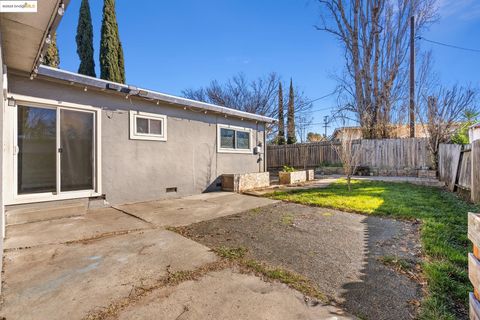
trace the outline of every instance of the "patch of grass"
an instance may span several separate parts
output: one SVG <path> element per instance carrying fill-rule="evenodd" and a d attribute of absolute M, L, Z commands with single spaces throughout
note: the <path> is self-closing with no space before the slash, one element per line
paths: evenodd
<path fill-rule="evenodd" d="M 248 250 L 246 248 L 242 247 L 232 248 L 224 246 L 222 246 L 213 250 L 216 254 L 223 258 L 230 259 L 239 259 L 244 257 Z"/>
<path fill-rule="evenodd" d="M 280 220 L 280 222 L 284 225 L 289 226 L 293 225 L 294 219 L 294 215 L 289 213 L 284 213 L 286 214 L 283 214 Z"/>
<path fill-rule="evenodd" d="M 389 266 L 390 266 L 401 272 L 408 272 L 414 270 L 415 266 L 415 263 L 406 259 L 394 256 L 386 255 L 388 256 L 383 256 L 379 258 L 379 261 L 383 263 L 384 265 Z"/>
<path fill-rule="evenodd" d="M 262 208 L 260 207 L 256 208 L 254 208 L 250 210 L 250 213 L 254 215 L 260 214 L 262 212 Z"/>
<path fill-rule="evenodd" d="M 318 291 L 311 281 L 304 277 L 298 274 L 282 268 L 268 266 L 267 264 L 259 262 L 258 261 L 249 259 L 240 261 L 241 264 L 257 274 L 259 274 L 267 278 L 267 279 L 279 281 L 300 292 L 308 296 L 324 302 L 329 302 L 325 295 Z"/>
<path fill-rule="evenodd" d="M 423 274 L 427 282 L 427 296 L 422 302 L 419 319 L 468 319 L 468 292 L 472 290 L 468 277 L 468 266 L 467 253 L 472 249 L 467 237 L 467 212 L 478 212 L 479 207 L 468 203 L 460 199 L 456 195 L 437 188 L 420 186 L 404 183 L 389 183 L 385 182 L 352 180 L 352 191 L 348 191 L 345 180 L 340 180 L 324 189 L 297 190 L 289 192 L 275 192 L 269 196 L 275 199 L 316 206 L 324 207 L 370 215 L 386 216 L 399 219 L 418 219 L 422 221 L 421 238 L 423 250 L 427 260 L 422 264 Z"/>
<path fill-rule="evenodd" d="M 326 303 L 329 301 L 324 294 L 317 290 L 313 282 L 298 274 L 282 268 L 269 266 L 265 263 L 250 259 L 245 258 L 248 249 L 242 247 L 232 248 L 223 246 L 218 248 L 213 249 L 214 252 L 225 260 L 238 266 L 242 272 L 251 273 L 261 276 L 266 280 L 275 281 L 279 281 L 309 297 L 319 300 Z"/>
<path fill-rule="evenodd" d="M 151 284 L 134 286 L 133 287 L 128 296 L 119 298 L 111 301 L 108 305 L 100 307 L 90 310 L 83 320 L 100 320 L 117 319 L 120 312 L 129 306 L 137 303 L 146 296 L 153 291 L 164 287 L 177 285 L 185 281 L 193 280 L 197 280 L 209 273 L 223 270 L 229 267 L 233 264 L 228 260 L 222 259 L 224 260 L 209 263 L 190 271 L 180 271 L 172 272 L 167 269 L 167 275 L 154 280 Z"/>

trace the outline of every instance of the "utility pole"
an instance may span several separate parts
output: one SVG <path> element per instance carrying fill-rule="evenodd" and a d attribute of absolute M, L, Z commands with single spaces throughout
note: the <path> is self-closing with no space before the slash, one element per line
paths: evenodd
<path fill-rule="evenodd" d="M 324 124 L 323 126 L 325 130 L 324 136 L 325 136 L 326 139 L 327 137 L 327 128 L 331 127 L 327 124 L 329 123 L 328 120 L 328 116 L 324 116 Z"/>
<path fill-rule="evenodd" d="M 410 128 L 410 137 L 413 138 L 415 137 L 415 18 L 413 14 L 410 19 L 410 106 L 409 110 Z"/>

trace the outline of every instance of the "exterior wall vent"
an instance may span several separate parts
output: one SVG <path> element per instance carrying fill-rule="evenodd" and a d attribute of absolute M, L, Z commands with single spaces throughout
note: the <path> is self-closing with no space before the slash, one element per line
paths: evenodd
<path fill-rule="evenodd" d="M 166 187 L 166 192 L 168 193 L 177 192 L 177 187 L 168 187 L 167 189 Z"/>

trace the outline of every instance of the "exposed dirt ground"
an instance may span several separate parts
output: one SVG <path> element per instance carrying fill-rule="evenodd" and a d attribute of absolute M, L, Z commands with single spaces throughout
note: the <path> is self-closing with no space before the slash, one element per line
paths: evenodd
<path fill-rule="evenodd" d="M 417 308 L 422 296 L 422 289 L 418 277 L 421 254 L 418 223 L 371 217 L 320 208 L 311 207 L 288 203 L 278 203 L 273 205 L 180 228 L 181 233 L 212 248 L 225 247 L 244 247 L 248 249 L 248 257 L 276 266 L 288 269 L 303 275 L 313 281 L 321 291 L 349 312 L 363 319 L 410 319 L 415 317 Z"/>

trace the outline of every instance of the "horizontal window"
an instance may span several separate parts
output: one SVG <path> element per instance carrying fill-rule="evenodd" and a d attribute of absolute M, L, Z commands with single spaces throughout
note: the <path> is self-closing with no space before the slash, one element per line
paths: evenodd
<path fill-rule="evenodd" d="M 219 137 L 218 150 L 219 152 L 250 153 L 251 151 L 251 130 L 243 128 L 223 125 L 219 125 L 218 136 Z"/>
<path fill-rule="evenodd" d="M 142 112 L 130 111 L 130 139 L 143 140 L 150 140 L 167 141 L 167 117 L 163 115 Z"/>

